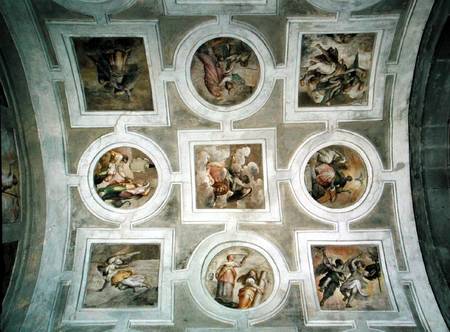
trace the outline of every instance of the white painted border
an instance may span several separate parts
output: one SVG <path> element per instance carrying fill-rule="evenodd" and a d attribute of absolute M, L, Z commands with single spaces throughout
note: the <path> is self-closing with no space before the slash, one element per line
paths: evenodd
<path fill-rule="evenodd" d="M 59 63 L 61 75 L 58 79 L 64 82 L 70 117 L 71 127 L 113 127 L 119 119 L 129 125 L 140 125 L 144 124 L 156 126 L 169 125 L 167 98 L 164 81 L 162 77 L 162 65 L 160 45 L 157 21 L 135 23 L 114 23 L 99 26 L 93 23 L 52 22 L 47 23 L 49 32 Z M 77 60 L 71 37 L 136 37 L 143 38 L 148 68 L 154 109 L 150 111 L 107 110 L 103 111 L 87 111 Z"/>
<path fill-rule="evenodd" d="M 295 99 L 295 105 L 298 105 L 298 111 L 326 111 L 355 110 L 371 110 L 373 106 L 374 93 L 375 87 L 375 77 L 376 75 L 378 55 L 380 51 L 380 40 L 383 32 L 382 30 L 374 31 L 355 31 L 349 30 L 353 33 L 373 33 L 375 37 L 374 40 L 374 44 L 372 54 L 372 64 L 370 70 L 370 75 L 367 105 L 348 105 L 319 106 L 315 107 L 301 106 L 301 102 L 299 99 L 299 93 L 296 94 Z M 299 34 L 298 51 L 298 56 L 296 59 L 296 66 L 295 72 L 298 78 L 297 81 L 297 88 L 299 84 L 302 48 L 302 43 L 304 35 L 318 34 L 318 33 L 301 31 Z M 320 34 L 343 33 L 349 31 L 332 31 L 328 31 L 319 33 Z M 382 94 L 378 88 L 377 93 Z"/>
<path fill-rule="evenodd" d="M 252 115 L 262 108 L 270 97 L 275 83 L 275 76 L 276 71 L 274 58 L 262 36 L 256 31 L 247 26 L 233 22 L 229 16 L 220 16 L 217 22 L 205 24 L 195 29 L 181 41 L 175 53 L 175 69 L 174 74 L 178 90 L 183 101 L 194 113 L 203 118 L 216 122 L 241 120 Z M 236 38 L 243 41 L 251 47 L 255 53 L 258 59 L 260 67 L 260 81 L 255 91 L 248 99 L 237 105 L 229 106 L 222 106 L 214 105 L 204 100 L 198 93 L 192 83 L 191 78 L 191 63 L 195 53 L 200 46 L 205 42 L 218 37 L 229 37 Z"/>
<path fill-rule="evenodd" d="M 185 68 L 185 73 L 186 81 L 189 91 L 199 103 L 203 105 L 203 107 L 213 111 L 229 113 L 245 107 L 252 103 L 257 97 L 261 90 L 264 83 L 265 76 L 264 73 L 264 66 L 260 64 L 262 60 L 261 54 L 256 50 L 251 40 L 245 39 L 242 36 L 235 33 L 231 33 L 227 31 L 217 35 L 214 33 L 204 37 L 193 46 L 187 58 L 184 66 Z M 233 38 L 245 42 L 252 50 L 257 58 L 260 71 L 260 77 L 255 90 L 247 99 L 238 104 L 224 106 L 211 103 L 207 101 L 199 94 L 192 81 L 191 68 L 195 55 L 199 48 L 205 43 L 218 37 L 224 37 Z"/>
<path fill-rule="evenodd" d="M 263 5 L 267 4 L 268 0 L 175 0 L 175 3 L 180 5 L 185 4 L 196 5 L 206 5 L 210 4 L 219 5 L 229 4 L 236 5 L 243 5 L 248 4 Z"/>
<path fill-rule="evenodd" d="M 285 111 L 284 118 L 285 122 L 354 120 L 359 119 L 381 119 L 383 112 L 386 64 L 393 39 L 398 16 L 391 16 L 376 20 L 372 17 L 345 20 L 341 21 L 337 19 L 317 21 L 289 19 L 287 60 L 286 67 L 295 69 L 295 75 L 287 75 L 285 97 Z M 370 83 L 368 105 L 364 106 L 340 106 L 306 107 L 298 107 L 298 90 L 300 74 L 301 46 L 302 35 L 307 34 L 348 33 L 349 31 L 357 33 L 376 33 L 376 37 L 373 55 Z"/>
<path fill-rule="evenodd" d="M 291 176 L 290 180 L 295 197 L 300 206 L 312 216 L 323 221 L 343 223 L 344 224 L 360 218 L 368 214 L 378 202 L 382 194 L 383 184 L 381 177 L 381 173 L 383 169 L 381 160 L 375 148 L 371 143 L 361 136 L 354 133 L 342 130 L 320 133 L 313 136 L 306 141 L 299 147 L 290 163 L 290 168 Z M 343 145 L 356 151 L 360 156 L 364 162 L 367 170 L 368 177 L 366 190 L 361 198 L 354 204 L 345 208 L 335 209 L 326 207 L 314 200 L 307 190 L 305 183 L 304 176 L 305 169 L 310 158 L 317 151 L 323 148 L 332 145 Z"/>
<path fill-rule="evenodd" d="M 266 144 L 266 140 L 255 139 L 251 140 L 245 140 L 244 144 L 253 145 L 260 145 L 262 153 L 261 158 L 261 163 L 263 167 L 262 171 L 264 187 L 264 197 L 265 207 L 261 209 L 248 209 L 226 208 L 217 209 L 205 208 L 197 208 L 196 205 L 197 198 L 196 189 L 195 158 L 195 146 L 218 146 L 243 144 L 242 141 L 230 140 L 218 140 L 211 143 L 207 141 L 190 141 L 189 147 L 191 159 L 190 160 L 190 176 L 193 182 L 192 189 L 192 209 L 194 213 L 202 213 L 215 211 L 214 214 L 220 214 L 224 212 L 269 212 L 270 208 L 267 203 L 269 199 L 268 191 L 267 191 L 269 179 L 267 179 L 265 170 L 267 167 Z"/>
<path fill-rule="evenodd" d="M 231 323 L 235 326 L 243 328 L 269 319 L 275 315 L 281 309 L 286 300 L 289 286 L 288 271 L 286 262 L 279 249 L 269 241 L 251 232 L 240 232 L 230 227 L 225 232 L 217 233 L 203 240 L 193 253 L 188 263 L 189 275 L 188 279 L 189 283 L 189 287 L 193 297 L 199 306 L 207 315 L 225 323 Z M 216 254 L 225 249 L 234 246 L 245 246 L 255 250 L 265 257 L 271 266 L 273 271 L 274 279 L 274 287 L 272 293 L 269 298 L 257 307 L 245 310 L 239 310 L 225 307 L 214 300 L 214 299 L 204 286 L 204 280 L 208 264 Z"/>
<path fill-rule="evenodd" d="M 80 178 L 79 183 L 79 192 L 83 202 L 90 212 L 100 219 L 111 222 L 127 222 L 132 223 L 141 222 L 149 218 L 163 207 L 170 193 L 171 181 L 171 169 L 168 159 L 160 147 L 147 137 L 134 133 L 125 132 L 121 133 L 114 132 L 101 137 L 92 143 L 82 155 L 79 162 L 77 171 Z M 154 163 L 157 171 L 158 179 L 158 184 L 156 190 L 151 198 L 141 206 L 133 209 L 124 209 L 116 208 L 104 202 L 97 193 L 93 181 L 95 166 L 104 153 L 110 150 L 122 146 L 135 148 L 146 154 Z"/>
<path fill-rule="evenodd" d="M 362 10 L 371 6 L 381 1 L 379 0 L 367 0 L 363 1 L 357 0 L 343 0 L 345 1 L 340 0 L 336 1 L 337 0 L 306 0 L 306 1 L 319 8 L 326 11 L 347 11 L 349 12 Z"/>
<path fill-rule="evenodd" d="M 304 290 L 303 299 L 305 322 L 306 326 L 341 325 L 348 325 L 360 320 L 367 321 L 368 326 L 415 326 L 415 322 L 409 307 L 408 301 L 402 287 L 401 275 L 398 271 L 393 240 L 390 231 L 366 231 L 348 232 L 343 228 L 338 232 L 319 232 L 299 231 L 295 232 L 298 254 L 300 258 L 300 270 L 306 272 L 307 279 L 304 283 Z M 312 265 L 311 245 L 345 245 L 374 245 L 378 246 L 384 278 L 392 307 L 391 310 L 362 311 L 332 310 L 321 310 L 319 304 Z"/>
<path fill-rule="evenodd" d="M 71 11 L 79 12 L 86 15 L 94 16 L 97 22 L 104 22 L 108 21 L 108 15 L 113 13 L 117 13 L 125 10 L 129 8 L 135 4 L 138 0 L 105 0 L 101 1 L 95 0 L 55 0 L 58 4 L 62 6 Z"/>
<path fill-rule="evenodd" d="M 278 186 L 276 181 L 271 179 L 276 179 L 275 162 L 275 158 L 274 154 L 276 143 L 276 134 L 275 129 L 253 129 L 255 130 L 195 131 L 178 131 L 178 141 L 181 165 L 181 172 L 185 180 L 182 184 L 182 195 L 181 199 L 182 213 L 182 222 L 207 222 L 211 224 L 216 223 L 226 223 L 234 220 L 252 222 L 279 222 L 281 219 L 281 214 L 278 193 Z M 265 209 L 199 209 L 195 208 L 195 174 L 194 145 L 252 144 L 256 144 L 262 144 L 262 157 L 264 181 L 265 199 Z"/>
<path fill-rule="evenodd" d="M 96 229 L 78 228 L 77 233 L 75 253 L 74 269 L 63 319 L 63 324 L 75 324 L 88 323 L 99 324 L 116 323 L 122 320 L 148 325 L 164 325 L 171 324 L 173 320 L 173 292 L 170 281 L 165 276 L 171 273 L 173 264 L 173 230 L 164 228 L 147 230 L 146 232 L 122 229 Z M 160 244 L 161 259 L 158 286 L 158 305 L 154 308 L 137 307 L 133 308 L 103 308 L 99 309 L 82 307 L 86 286 L 89 267 L 90 250 L 92 243 L 118 244 L 122 243 L 129 244 Z"/>
<path fill-rule="evenodd" d="M 203 15 L 231 14 L 238 14 L 242 15 L 249 14 L 258 14 L 275 15 L 277 12 L 278 0 L 163 0 L 166 15 L 180 15 L 184 16 Z"/>

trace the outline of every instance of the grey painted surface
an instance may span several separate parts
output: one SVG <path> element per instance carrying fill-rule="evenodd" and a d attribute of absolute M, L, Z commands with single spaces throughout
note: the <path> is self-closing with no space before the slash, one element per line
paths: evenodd
<path fill-rule="evenodd" d="M 133 331 L 297 331 L 343 331 L 406 330 L 445 331 L 446 327 L 430 288 L 418 244 L 409 179 L 408 121 L 408 99 L 419 41 L 433 1 L 396 2 L 393 6 L 384 1 L 364 10 L 356 0 L 346 3 L 346 11 L 334 12 L 322 1 L 319 10 L 309 2 L 259 1 L 243 5 L 242 1 L 196 0 L 141 2 L 91 1 L 80 11 L 94 16 L 96 21 L 57 7 L 33 5 L 27 1 L 2 1 L 0 8 L 18 49 L 29 87 L 21 86 L 22 93 L 28 90 L 39 130 L 39 141 L 42 152 L 43 174 L 35 168 L 34 181 L 41 181 L 40 196 L 31 201 L 42 209 L 33 229 L 34 263 L 26 272 L 29 283 L 21 292 L 30 304 L 23 306 L 12 319 L 4 321 L 5 331 L 62 331 L 96 330 Z M 156 67 L 152 73 L 160 99 L 156 110 L 168 115 L 155 119 L 126 113 L 108 118 L 97 118 L 84 114 L 77 103 L 67 102 L 54 83 L 63 82 L 66 93 L 75 96 L 77 73 L 72 70 L 70 53 L 63 47 L 61 34 L 99 35 L 119 32 L 151 34 L 149 54 Z M 291 97 L 296 93 L 299 36 L 302 31 L 358 31 L 362 30 L 379 32 L 377 74 L 372 106 L 364 109 L 338 109 L 324 112 L 298 108 Z M 82 292 L 87 239 L 114 241 L 162 240 L 165 246 L 161 301 L 157 311 L 112 311 L 86 312 L 77 307 L 77 293 Z M 250 139 L 264 140 L 270 203 L 264 213 L 217 211 L 199 212 L 192 208 L 192 161 L 188 143 L 196 140 L 245 142 Z M 342 242 L 377 244 L 386 260 L 385 272 L 389 277 L 389 295 L 395 302 L 395 311 L 367 312 L 328 312 L 320 310 L 313 285 L 308 246 L 312 243 L 337 243 Z M 206 104 L 191 90 L 189 60 L 199 43 L 222 34 L 237 35 L 254 47 L 262 66 L 263 80 L 254 96 L 247 102 L 229 110 Z M 204 294 L 201 281 L 203 260 L 223 245 L 235 241 L 259 248 L 276 270 L 274 294 L 266 304 L 248 311 L 227 311 Z M 141 209 L 129 214 L 108 209 L 98 200 L 89 185 L 95 158 L 107 147 L 125 142 L 139 146 L 156 158 L 161 182 L 159 192 Z M 330 211 L 311 201 L 303 186 L 302 173 L 308 155 L 322 145 L 338 142 L 353 147 L 362 155 L 370 172 L 370 188 L 359 203 L 347 209 Z M 52 63 L 46 29 L 50 29 L 59 63 Z M 72 10 L 78 1 L 58 2 Z M 347 10 L 361 10 L 353 18 Z M 41 260 L 39 246 L 44 241 L 45 237 Z M 237 16 L 228 16 L 230 7 Z M 10 306 L 21 305 L 19 299 Z"/>
<path fill-rule="evenodd" d="M 450 96 L 448 92 L 450 88 L 450 79 L 448 73 L 450 69 L 450 45 L 448 40 L 450 7 L 447 1 L 437 1 L 426 27 L 415 71 L 415 78 L 411 96 L 410 125 L 411 163 L 411 177 L 413 192 L 413 200 L 420 243 L 425 263 L 432 287 L 448 326 L 450 326 L 450 315 L 449 284 L 450 262 L 449 258 L 450 244 L 448 235 L 450 231 L 450 217 L 448 208 L 450 199 L 450 138 L 449 125 L 450 115 L 449 110 Z"/>
<path fill-rule="evenodd" d="M 0 37 L 1 41 L 0 56 L 0 76 L 8 101 L 8 112 L 11 116 L 10 120 L 16 123 L 21 181 L 22 208 L 20 220 L 13 224 L 2 225 L 2 242 L 19 241 L 14 270 L 7 294 L 2 304 L 1 330 L 19 331 L 30 305 L 40 266 L 40 262 L 44 239 L 46 216 L 45 208 L 47 200 L 45 194 L 45 187 L 43 165 L 38 127 L 27 83 L 27 78 L 22 66 L 20 57 L 15 44 L 9 33 L 4 20 L 0 16 Z M 4 111 L 2 110 L 2 122 Z"/>

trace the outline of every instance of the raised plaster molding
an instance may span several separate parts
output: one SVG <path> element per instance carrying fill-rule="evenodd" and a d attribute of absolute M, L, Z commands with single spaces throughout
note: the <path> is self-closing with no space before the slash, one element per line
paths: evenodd
<path fill-rule="evenodd" d="M 290 164 L 291 184 L 295 197 L 302 208 L 312 216 L 323 221 L 336 222 L 344 225 L 351 221 L 359 219 L 368 214 L 377 203 L 382 194 L 383 184 L 381 179 L 381 175 L 383 168 L 381 160 L 374 146 L 368 141 L 360 135 L 348 131 L 340 130 L 334 130 L 321 133 L 314 135 L 304 142 L 297 150 Z M 360 199 L 352 205 L 345 208 L 334 209 L 326 207 L 314 200 L 307 190 L 304 178 L 304 174 L 306 166 L 312 155 L 317 151 L 330 145 L 344 145 L 356 151 L 362 158 L 366 166 L 368 175 L 366 191 Z"/>
<path fill-rule="evenodd" d="M 134 5 L 137 0 L 52 0 L 69 10 L 81 13 L 87 15 L 94 16 L 98 22 L 103 22 L 107 21 L 107 15 L 120 12 Z"/>
<path fill-rule="evenodd" d="M 280 222 L 281 216 L 277 182 L 272 179 L 276 179 L 275 164 L 276 138 L 275 133 L 275 129 L 271 128 L 267 129 L 231 130 L 226 128 L 222 131 L 178 131 L 178 140 L 180 160 L 184 161 L 181 165 L 181 172 L 185 180 L 182 184 L 182 195 L 181 199 L 182 211 L 182 223 L 229 223 L 234 220 L 250 222 Z M 194 145 L 206 145 L 236 144 L 262 144 L 262 158 L 264 177 L 264 185 L 265 209 L 197 209 L 195 206 L 195 182 Z"/>
<path fill-rule="evenodd" d="M 160 126 L 169 125 L 168 104 L 164 80 L 162 76 L 162 65 L 159 35 L 156 21 L 146 21 L 148 22 L 130 23 L 121 22 L 104 25 L 98 25 L 94 23 L 48 22 L 49 33 L 57 55 L 59 67 L 53 70 L 61 72 L 66 91 L 71 127 L 114 127 L 119 120 L 128 125 L 149 125 Z M 144 39 L 144 45 L 148 68 L 154 111 L 87 111 L 78 63 L 71 38 L 73 37 L 140 37 Z"/>
<path fill-rule="evenodd" d="M 171 185 L 171 171 L 170 164 L 166 156 L 159 146 L 150 139 L 138 134 L 126 132 L 115 132 L 101 137 L 92 143 L 83 154 L 80 159 L 78 166 L 77 174 L 79 178 L 79 191 L 82 200 L 91 213 L 99 218 L 108 222 L 121 223 L 125 222 L 130 223 L 142 222 L 150 218 L 164 205 L 170 193 Z M 121 146 L 132 147 L 144 152 L 154 163 L 158 174 L 158 182 L 156 190 L 152 197 L 140 207 L 133 209 L 125 209 L 115 208 L 103 201 L 97 193 L 93 182 L 95 166 L 104 153 L 110 150 Z"/>
<path fill-rule="evenodd" d="M 332 12 L 339 11 L 348 11 L 346 12 L 354 11 L 358 11 L 372 6 L 381 1 L 379 0 L 306 0 L 311 4 L 323 10 Z"/>
<path fill-rule="evenodd" d="M 389 231 L 367 231 L 349 232 L 343 227 L 337 232 L 318 232 L 296 231 L 296 241 L 300 264 L 300 271 L 305 271 L 307 275 L 304 282 L 304 291 L 303 296 L 305 324 L 309 326 L 338 325 L 348 325 L 360 320 L 365 320 L 369 326 L 415 326 L 415 322 L 412 314 L 402 285 L 403 281 L 402 276 L 398 271 L 392 236 Z M 379 250 L 383 272 L 390 299 L 392 310 L 381 311 L 351 311 L 321 310 L 318 299 L 314 277 L 314 270 L 312 266 L 311 245 L 327 245 L 347 245 L 370 244 L 377 245 Z"/>
<path fill-rule="evenodd" d="M 371 16 L 351 18 L 341 20 L 339 17 L 326 20 L 318 20 L 290 18 L 288 22 L 288 46 L 286 67 L 293 69 L 291 74 L 286 76 L 284 118 L 285 122 L 292 123 L 314 121 L 330 121 L 382 119 L 385 84 L 386 66 L 392 43 L 398 18 L 398 16 L 375 18 Z M 354 33 L 360 32 L 362 33 L 373 32 L 377 35 L 373 53 L 372 70 L 370 79 L 369 98 L 368 105 L 362 106 L 303 107 L 298 105 L 298 96 L 300 72 L 301 42 L 303 34 L 347 33 L 350 31 Z"/>
<path fill-rule="evenodd" d="M 98 325 L 115 323 L 122 321 L 142 325 L 169 325 L 173 323 L 173 289 L 170 277 L 172 270 L 174 256 L 173 251 L 173 241 L 174 233 L 172 229 L 166 228 L 155 228 L 144 232 L 125 228 L 117 229 L 98 229 L 78 228 L 76 239 L 74 269 L 71 280 L 67 302 L 63 318 L 63 322 L 71 325 L 91 323 Z M 161 257 L 158 283 L 158 304 L 156 308 L 150 308 L 140 307 L 108 310 L 82 307 L 87 281 L 87 276 L 92 243 L 121 244 L 141 244 L 145 243 L 152 244 L 159 244 L 161 248 Z"/>
<path fill-rule="evenodd" d="M 269 50 L 267 43 L 257 31 L 246 25 L 236 23 L 232 21 L 230 16 L 219 16 L 217 21 L 212 23 L 207 23 L 198 27 L 189 33 L 180 43 L 175 52 L 175 67 L 172 76 L 175 81 L 181 97 L 188 107 L 195 113 L 201 117 L 213 121 L 234 121 L 249 117 L 261 109 L 270 97 L 275 81 L 277 74 L 274 57 Z M 192 84 L 191 73 L 191 65 L 194 55 L 198 48 L 205 42 L 218 37 L 229 37 L 236 38 L 243 41 L 252 48 L 258 59 L 261 72 L 260 77 L 260 81 L 256 90 L 248 99 L 239 104 L 232 106 L 220 106 L 209 103 L 200 96 Z"/>
<path fill-rule="evenodd" d="M 277 13 L 278 5 L 278 0 L 164 0 L 165 11 L 167 15 L 185 15 L 189 16 L 196 15 L 207 15 L 228 14 L 253 15 L 257 14 L 274 15 Z"/>

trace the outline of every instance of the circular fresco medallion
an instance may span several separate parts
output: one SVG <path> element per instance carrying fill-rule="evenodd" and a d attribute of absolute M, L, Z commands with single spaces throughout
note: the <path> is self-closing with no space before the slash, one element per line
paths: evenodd
<path fill-rule="evenodd" d="M 208 292 L 216 301 L 224 306 L 235 309 L 248 309 L 256 307 L 265 301 L 271 294 L 273 290 L 274 279 L 273 271 L 267 259 L 261 254 L 253 249 L 243 246 L 232 246 L 216 254 L 207 267 L 205 285 Z"/>
<path fill-rule="evenodd" d="M 129 147 L 119 147 L 108 151 L 100 158 L 95 167 L 94 174 L 94 184 L 97 193 L 104 202 L 116 208 L 129 209 L 140 207 L 152 197 L 156 189 L 158 182 L 158 177 L 156 168 L 152 160 L 145 154 L 137 149 Z"/>
<path fill-rule="evenodd" d="M 253 94 L 256 89 L 260 79 L 260 67 L 259 62 L 255 53 L 247 44 L 240 40 L 233 38 L 225 37 L 221 37 L 207 41 L 198 48 L 194 55 L 191 67 L 191 76 L 192 82 L 198 94 L 209 103 L 221 106 L 230 106 L 238 104 L 246 100 Z"/>
<path fill-rule="evenodd" d="M 352 149 L 348 147 L 340 145 L 332 145 L 315 152 L 309 160 L 304 173 L 306 187 L 311 196 L 322 205 L 331 208 L 344 208 L 354 204 L 362 197 L 367 187 L 367 180 L 368 176 L 367 169 L 363 160 L 359 154 Z"/>

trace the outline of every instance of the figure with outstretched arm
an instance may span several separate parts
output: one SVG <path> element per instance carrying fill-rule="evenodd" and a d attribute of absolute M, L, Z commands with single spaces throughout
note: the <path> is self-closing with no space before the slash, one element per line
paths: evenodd
<path fill-rule="evenodd" d="M 215 274 L 217 281 L 216 300 L 221 303 L 225 304 L 231 304 L 233 301 L 233 292 L 237 277 L 237 268 L 241 267 L 244 263 L 247 256 L 242 259 L 240 263 L 236 262 L 233 255 L 229 254 L 227 257 L 227 261 L 220 266 L 217 270 Z"/>
<path fill-rule="evenodd" d="M 319 281 L 319 291 L 323 293 L 320 302 L 320 306 L 324 306 L 327 300 L 334 295 L 335 291 L 340 285 L 344 280 L 344 272 L 343 274 L 344 263 L 341 259 L 337 258 L 333 264 L 331 260 L 326 254 L 324 250 L 322 253 L 322 263 L 317 267 L 315 271 L 316 275 L 324 275 Z"/>
<path fill-rule="evenodd" d="M 369 275 L 365 269 L 365 265 L 363 261 L 359 257 L 363 254 L 360 254 L 350 260 L 346 263 L 351 273 L 340 287 L 340 291 L 344 296 L 343 301 L 345 301 L 347 309 L 352 307 L 351 302 L 355 297 L 361 297 L 365 298 L 369 296 L 365 290 L 367 282 L 364 278 Z"/>

